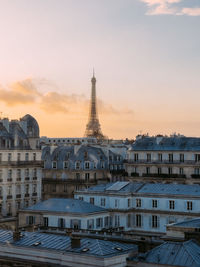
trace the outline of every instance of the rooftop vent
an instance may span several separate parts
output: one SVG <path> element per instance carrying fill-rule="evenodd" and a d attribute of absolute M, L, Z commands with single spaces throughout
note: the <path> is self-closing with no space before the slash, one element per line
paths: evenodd
<path fill-rule="evenodd" d="M 120 247 L 115 247 L 114 249 L 118 251 L 122 251 L 124 250 Z"/>
<path fill-rule="evenodd" d="M 85 252 L 86 252 L 90 250 L 89 248 L 84 248 L 80 251 Z"/>
<path fill-rule="evenodd" d="M 41 244 L 40 240 L 39 242 L 35 242 L 33 245 L 33 246 L 37 246 L 41 245 Z"/>

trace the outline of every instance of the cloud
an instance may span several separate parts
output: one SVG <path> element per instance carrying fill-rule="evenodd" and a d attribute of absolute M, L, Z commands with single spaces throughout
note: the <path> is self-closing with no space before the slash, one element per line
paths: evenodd
<path fill-rule="evenodd" d="M 8 86 L 8 90 L 7 88 L 0 87 L 0 102 L 4 103 L 10 107 L 26 105 L 31 105 L 49 114 L 55 114 L 59 113 L 72 115 L 79 117 L 88 116 L 89 110 L 90 100 L 83 95 L 71 94 L 59 93 L 57 87 L 49 81 L 42 79 L 33 79 L 29 78 L 21 81 L 18 81 Z M 98 110 L 101 115 L 120 116 L 133 117 L 134 113 L 131 109 L 123 108 L 116 108 L 112 105 L 98 99 L 97 104 Z M 47 85 L 45 89 L 55 89 L 58 91 L 49 91 L 45 93 L 42 92 L 46 83 Z"/>
<path fill-rule="evenodd" d="M 184 5 L 184 1 L 182 0 L 139 0 L 142 2 L 146 4 L 148 9 L 146 14 L 149 15 L 181 15 L 196 16 L 200 16 L 200 7 L 192 7 L 182 6 Z M 190 3 L 191 5 L 193 0 L 191 0 Z"/>
<path fill-rule="evenodd" d="M 9 86 L 10 90 L 8 90 L 2 87 L 0 87 L 0 101 L 4 102 L 7 106 L 13 106 L 30 104 L 34 102 L 39 94 L 37 91 L 37 90 L 31 80 L 32 79 L 27 79 L 25 80 L 20 82 L 16 82 L 12 84 Z"/>

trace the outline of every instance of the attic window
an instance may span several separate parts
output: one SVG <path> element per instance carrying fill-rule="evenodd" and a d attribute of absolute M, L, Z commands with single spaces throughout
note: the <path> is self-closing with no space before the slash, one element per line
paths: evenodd
<path fill-rule="evenodd" d="M 86 252 L 90 250 L 89 248 L 84 248 L 83 247 L 82 252 Z"/>
<path fill-rule="evenodd" d="M 118 251 L 122 251 L 124 250 L 120 247 L 115 247 L 114 249 Z"/>
<path fill-rule="evenodd" d="M 36 242 L 32 245 L 35 246 L 37 246 L 41 244 L 41 242 Z"/>

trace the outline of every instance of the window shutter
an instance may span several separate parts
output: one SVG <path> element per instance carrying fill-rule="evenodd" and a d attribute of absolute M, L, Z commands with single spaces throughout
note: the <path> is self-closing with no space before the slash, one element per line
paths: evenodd
<path fill-rule="evenodd" d="M 149 227 L 152 228 L 152 216 L 150 214 L 149 219 Z"/>
<path fill-rule="evenodd" d="M 70 223 L 70 228 L 73 228 L 73 220 L 71 218 Z"/>
<path fill-rule="evenodd" d="M 160 216 L 157 216 L 157 227 L 160 228 Z"/>
<path fill-rule="evenodd" d="M 132 226 L 135 227 L 136 225 L 136 215 L 134 214 L 132 214 Z"/>
<path fill-rule="evenodd" d="M 78 223 L 79 229 L 81 229 L 81 220 L 79 220 Z"/>
<path fill-rule="evenodd" d="M 35 224 L 36 218 L 37 217 L 33 216 L 33 224 Z"/>
<path fill-rule="evenodd" d="M 141 227 L 143 227 L 143 215 L 141 213 Z"/>
<path fill-rule="evenodd" d="M 30 224 L 29 223 L 29 216 L 26 216 L 26 225 Z"/>

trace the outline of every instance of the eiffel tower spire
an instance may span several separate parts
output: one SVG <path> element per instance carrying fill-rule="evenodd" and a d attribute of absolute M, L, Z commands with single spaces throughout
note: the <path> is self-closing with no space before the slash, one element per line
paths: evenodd
<path fill-rule="evenodd" d="M 103 139 L 104 137 L 101 131 L 101 127 L 99 122 L 97 110 L 96 95 L 96 80 L 94 72 L 94 68 L 93 70 L 93 76 L 91 80 L 92 86 L 91 94 L 90 107 L 88 124 L 86 126 L 85 136 L 88 137 L 95 137 L 99 139 Z"/>

